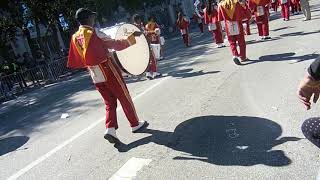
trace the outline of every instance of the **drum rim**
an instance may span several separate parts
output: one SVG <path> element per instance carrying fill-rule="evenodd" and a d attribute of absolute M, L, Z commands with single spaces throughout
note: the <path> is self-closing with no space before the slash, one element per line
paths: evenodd
<path fill-rule="evenodd" d="M 141 29 L 137 26 L 131 23 L 124 23 L 120 24 L 116 24 L 119 25 L 119 28 L 124 25 L 129 24 L 134 26 L 138 28 L 146 40 L 148 45 L 148 51 L 149 49 L 148 53 L 149 53 L 148 65 L 144 71 L 140 74 L 133 74 L 127 71 L 129 70 L 125 69 L 119 60 L 117 55 L 117 51 L 114 51 L 114 58 L 120 63 L 116 63 L 120 65 L 122 70 L 126 73 L 134 76 L 140 76 L 144 74 L 150 67 L 151 57 L 152 54 L 151 53 L 150 43 L 149 43 L 147 38 L 143 31 L 141 31 Z"/>

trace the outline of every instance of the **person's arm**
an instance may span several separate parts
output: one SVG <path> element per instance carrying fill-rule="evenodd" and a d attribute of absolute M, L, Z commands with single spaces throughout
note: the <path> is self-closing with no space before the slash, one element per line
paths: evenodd
<path fill-rule="evenodd" d="M 316 103 L 319 98 L 320 88 L 320 60 L 315 60 L 309 67 L 307 72 L 304 78 L 301 82 L 298 91 L 298 95 L 300 100 L 304 105 L 307 110 L 309 110 L 311 107 L 311 102 L 310 102 L 312 95 L 313 97 L 313 102 Z"/>
<path fill-rule="evenodd" d="M 103 43 L 105 47 L 105 48 L 110 49 L 114 49 L 116 51 L 120 51 L 125 49 L 131 46 L 132 45 L 136 44 L 136 40 L 134 34 L 132 34 L 128 36 L 127 39 L 120 40 L 110 39 L 112 38 L 108 39 L 104 39 Z"/>

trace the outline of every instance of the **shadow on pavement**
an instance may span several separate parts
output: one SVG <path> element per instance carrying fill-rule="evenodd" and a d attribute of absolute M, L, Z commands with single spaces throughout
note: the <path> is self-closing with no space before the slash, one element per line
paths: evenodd
<path fill-rule="evenodd" d="M 282 38 L 278 37 L 272 37 L 272 39 L 268 40 L 254 40 L 246 41 L 247 46 L 248 45 L 260 43 L 258 44 L 263 43 L 274 41 L 280 40 Z"/>
<path fill-rule="evenodd" d="M 270 61 L 287 61 L 296 60 L 295 64 L 296 63 L 297 63 L 309 60 L 314 60 L 318 58 L 319 56 L 320 55 L 316 53 L 303 55 L 301 56 L 294 56 L 297 54 L 293 52 L 289 52 L 291 53 L 287 53 L 277 54 L 261 56 L 259 59 L 260 60 L 250 60 L 243 64 L 244 65 L 248 65 L 263 62 Z"/>
<path fill-rule="evenodd" d="M 168 76 L 171 76 L 178 79 L 188 78 L 193 77 L 205 75 L 211 74 L 215 74 L 221 72 L 219 71 L 213 71 L 207 72 L 203 72 L 203 70 L 193 72 L 193 69 L 191 68 L 187 68 L 189 69 L 185 69 L 174 72 L 168 73 Z"/>
<path fill-rule="evenodd" d="M 301 32 L 303 31 L 297 32 L 284 34 L 280 35 L 281 37 L 296 36 L 300 36 L 314 34 L 320 33 L 320 30 L 316 30 L 318 31 L 308 32 Z"/>
<path fill-rule="evenodd" d="M 87 92 L 94 91 L 94 87 L 90 80 L 88 76 L 82 76 L 74 79 L 51 87 L 41 89 L 33 92 L 33 93 L 20 97 L 12 103 L 8 102 L 7 104 L 5 103 L 0 106 L 0 118 L 1 116 L 0 125 L 0 137 L 14 130 L 19 130 L 25 135 L 39 130 L 37 128 L 44 124 L 60 120 L 64 121 L 60 118 L 62 113 L 65 113 L 77 107 L 85 106 L 89 107 L 93 107 L 98 105 L 102 102 L 90 100 L 76 101 L 71 98 L 79 92 Z M 76 110 L 72 113 L 76 114 L 84 113 L 79 110 Z M 70 121 L 70 117 L 69 119 L 65 119 L 65 121 Z"/>
<path fill-rule="evenodd" d="M 280 137 L 282 133 L 282 129 L 280 125 L 273 121 L 266 119 L 257 117 L 235 116 L 203 116 L 190 119 L 178 125 L 173 132 L 169 132 L 150 129 L 144 129 L 141 133 L 151 134 L 149 136 L 126 145 L 122 143 L 115 145 L 119 152 L 125 152 L 137 147 L 151 142 L 168 147 L 174 150 L 182 152 L 183 156 L 174 157 L 173 160 L 197 160 L 223 166 L 251 166 L 261 164 L 278 167 L 289 165 L 291 162 L 290 158 L 285 155 L 284 151 L 280 150 L 272 150 L 274 147 L 290 141 L 297 141 L 301 138 L 291 137 Z"/>
<path fill-rule="evenodd" d="M 271 30 L 272 31 L 276 32 L 279 31 L 290 29 L 294 28 L 290 26 L 285 26 L 287 27 L 283 27 Z"/>
<path fill-rule="evenodd" d="M 29 139 L 29 137 L 25 136 L 12 136 L 14 137 L 3 138 L 5 139 L 0 139 L 0 156 L 4 155 L 11 152 L 15 151 L 19 148 L 23 146 Z M 25 149 L 27 149 L 26 147 Z"/>

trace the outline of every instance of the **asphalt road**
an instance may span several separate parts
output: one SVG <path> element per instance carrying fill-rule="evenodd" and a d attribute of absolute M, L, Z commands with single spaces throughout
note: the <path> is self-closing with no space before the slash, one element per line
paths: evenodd
<path fill-rule="evenodd" d="M 272 40 L 264 42 L 257 41 L 256 27 L 252 25 L 254 34 L 247 37 L 249 62 L 241 66 L 234 66 L 229 47 L 216 50 L 209 34 L 201 36 L 196 32 L 192 33 L 192 48 L 184 48 L 179 37 L 167 41 L 166 59 L 160 62 L 160 70 L 166 76 L 150 81 L 143 78 L 133 78 L 128 80 L 128 85 L 140 118 L 146 120 L 151 124 L 142 133 L 132 134 L 121 109 L 118 110 L 120 130 L 116 133 L 123 143 L 115 147 L 103 140 L 104 126 L 104 107 L 99 94 L 94 89 L 87 74 L 80 74 L 75 77 L 54 85 L 34 91 L 17 99 L 0 105 L 0 179 L 15 178 L 28 180 L 51 179 L 86 179 L 105 179 L 114 178 L 147 180 L 152 179 L 268 179 L 295 179 L 304 180 L 315 179 L 318 174 L 320 164 L 319 150 L 304 138 L 299 127 L 305 119 L 319 116 L 319 108 L 316 104 L 311 111 L 306 112 L 296 97 L 297 87 L 308 65 L 320 55 L 320 2 L 312 0 L 313 21 L 302 22 L 303 15 L 293 16 L 290 22 L 283 22 L 279 16 L 272 13 L 270 25 Z M 60 119 L 61 113 L 67 113 L 71 116 L 66 119 Z"/>

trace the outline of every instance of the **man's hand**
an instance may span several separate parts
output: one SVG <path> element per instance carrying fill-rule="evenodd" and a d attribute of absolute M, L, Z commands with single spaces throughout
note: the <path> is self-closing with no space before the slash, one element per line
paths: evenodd
<path fill-rule="evenodd" d="M 300 100 L 304 105 L 307 110 L 309 110 L 311 107 L 311 102 L 310 102 L 312 95 L 313 97 L 313 102 L 315 103 L 318 101 L 320 92 L 320 82 L 315 80 L 308 74 L 307 74 L 301 82 L 299 87 L 298 94 Z"/>
<path fill-rule="evenodd" d="M 142 35 L 143 33 L 138 31 L 134 31 L 136 32 L 133 32 L 133 36 L 138 37 Z"/>

